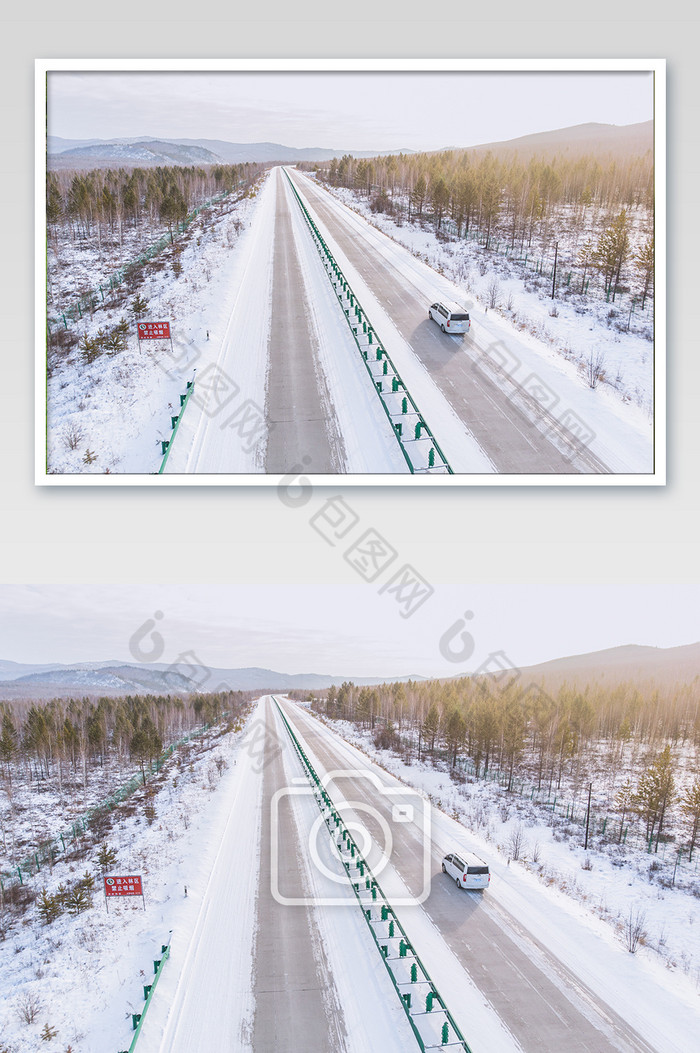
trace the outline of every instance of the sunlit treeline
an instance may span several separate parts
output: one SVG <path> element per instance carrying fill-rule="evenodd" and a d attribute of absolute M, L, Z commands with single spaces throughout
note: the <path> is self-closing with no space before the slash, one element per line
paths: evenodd
<path fill-rule="evenodd" d="M 447 681 L 413 682 L 358 687 L 349 681 L 331 689 L 313 705 L 329 717 L 345 719 L 375 731 L 375 745 L 400 750 L 407 759 L 441 756 L 454 768 L 460 758 L 469 758 L 478 779 L 496 767 L 504 776 L 507 790 L 524 777 L 546 795 L 559 789 L 564 775 L 580 785 L 594 770 L 609 788 L 608 806 L 621 815 L 620 837 L 625 816 L 637 815 L 648 844 L 657 848 L 671 808 L 685 835 L 691 853 L 700 841 L 700 775 L 696 766 L 700 744 L 700 678 L 672 686 L 646 682 L 623 682 L 609 688 L 596 683 L 580 687 L 564 684 L 548 688 L 540 684 L 522 685 L 517 677 L 500 690 L 488 676 Z"/>
<path fill-rule="evenodd" d="M 633 740 L 651 748 L 668 742 L 700 746 L 700 681 L 671 687 L 628 682 L 609 688 L 594 684 L 579 688 L 565 684 L 549 690 L 535 683 L 524 689 L 517 679 L 501 690 L 490 690 L 488 678 L 467 678 L 447 681 L 409 682 L 361 688 L 349 682 L 329 690 L 321 705 L 328 715 L 341 717 L 372 728 L 379 724 L 401 733 L 405 728 L 413 730 L 423 750 L 432 751 L 439 745 L 472 758 L 478 769 L 487 770 L 490 763 L 511 767 L 524 756 L 536 759 L 540 773 L 560 770 L 564 760 L 601 742 L 622 743 Z"/>
<path fill-rule="evenodd" d="M 652 151 L 625 159 L 595 155 L 572 157 L 533 157 L 528 160 L 455 150 L 429 154 L 399 155 L 358 160 L 348 154 L 319 168 L 319 174 L 333 185 L 349 187 L 369 196 L 383 193 L 407 201 L 409 215 L 421 216 L 428 211 L 439 227 L 443 219 L 450 218 L 456 225 L 460 235 L 476 227 L 488 236 L 497 222 L 508 232 L 513 245 L 526 246 L 551 223 L 552 211 L 556 206 L 573 206 L 575 219 L 583 225 L 591 208 L 608 212 L 641 208 L 653 211 L 654 191 Z"/>

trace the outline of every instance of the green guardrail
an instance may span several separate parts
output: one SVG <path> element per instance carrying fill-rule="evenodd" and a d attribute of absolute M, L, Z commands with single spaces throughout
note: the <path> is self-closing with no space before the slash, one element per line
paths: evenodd
<path fill-rule="evenodd" d="M 145 1004 L 141 1013 L 136 1013 L 132 1014 L 132 1026 L 135 1032 L 131 1043 L 128 1050 L 122 1050 L 118 1053 L 133 1053 L 137 1043 L 146 1014 L 154 994 L 156 986 L 162 972 L 164 966 L 170 955 L 170 937 L 167 944 L 161 946 L 161 958 L 153 960 L 154 972 L 154 980 L 149 984 L 144 984 L 143 990 L 144 994 Z"/>
<path fill-rule="evenodd" d="M 465 1053 L 472 1052 L 375 877 L 292 729 L 277 699 L 273 697 L 278 711 L 312 787 L 318 807 L 342 861 L 356 898 L 403 1008 L 420 1050 L 460 1049 Z"/>
<path fill-rule="evenodd" d="M 185 393 L 180 395 L 180 410 L 177 416 L 171 416 L 171 422 L 172 432 L 169 440 L 161 440 L 163 459 L 158 474 L 163 474 L 179 425 L 195 386 L 195 379 L 194 374 L 192 380 L 187 382 Z M 194 372 L 196 375 L 196 368 Z"/>
<path fill-rule="evenodd" d="M 454 474 L 436 439 L 413 399 L 360 302 L 344 275 L 288 173 L 283 170 L 311 233 L 327 274 L 335 291 L 363 362 L 386 414 L 410 472 L 414 474 Z M 406 448 L 406 444 L 425 443 L 429 446 L 424 464 L 418 464 L 416 453 L 412 456 Z"/>

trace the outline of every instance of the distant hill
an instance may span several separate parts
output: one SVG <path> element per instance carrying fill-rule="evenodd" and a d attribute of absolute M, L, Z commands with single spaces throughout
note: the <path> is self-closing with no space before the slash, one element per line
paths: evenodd
<path fill-rule="evenodd" d="M 700 642 L 692 644 L 668 648 L 634 645 L 626 645 L 600 651 L 565 657 L 521 669 L 520 684 L 528 680 L 556 685 L 564 682 L 578 684 L 598 682 L 604 685 L 612 685 L 623 680 L 653 680 L 659 683 L 672 684 L 678 682 L 690 682 L 700 675 Z"/>
<path fill-rule="evenodd" d="M 146 167 L 176 165 L 198 165 L 215 164 L 324 162 L 350 154 L 356 158 L 412 154 L 415 150 L 359 151 L 350 149 L 298 148 L 270 142 L 238 143 L 215 139 L 148 137 L 79 140 L 47 136 L 48 168 Z M 592 153 L 619 157 L 644 153 L 653 149 L 653 121 L 623 126 L 590 123 L 537 133 L 513 139 L 474 146 L 465 145 L 445 147 L 450 150 L 467 150 L 474 153 L 515 154 L 521 157 L 561 155 L 571 157 Z"/>
<path fill-rule="evenodd" d="M 296 148 L 268 142 L 248 143 L 234 143 L 221 140 L 199 139 L 175 139 L 141 137 L 106 140 L 78 140 L 49 136 L 47 140 L 48 163 L 50 168 L 145 167 L 173 165 L 184 165 L 260 163 L 295 163 L 305 161 L 327 161 L 351 152 L 355 158 L 377 156 L 376 152 L 369 152 L 315 148 Z M 397 154 L 402 151 L 386 151 L 384 155 Z"/>
<path fill-rule="evenodd" d="M 219 163 L 220 158 L 209 150 L 193 145 L 185 145 L 157 140 L 146 140 L 135 142 L 119 141 L 102 143 L 98 142 L 70 148 L 48 156 L 52 162 L 56 161 L 62 167 L 78 168 L 83 167 L 112 167 L 131 166 L 138 167 L 206 165 Z"/>
<path fill-rule="evenodd" d="M 653 149 L 653 120 L 645 122 L 621 126 L 598 123 L 588 123 L 555 130 L 541 132 L 505 141 L 500 141 L 467 148 L 471 153 L 481 154 L 490 152 L 495 155 L 516 154 L 521 157 L 561 155 L 565 157 L 576 157 L 585 154 L 599 154 L 620 156 L 634 154 L 643 154 Z"/>
<path fill-rule="evenodd" d="M 90 694 L 116 695 L 139 692 L 186 694 L 193 691 L 241 690 L 252 691 L 322 690 L 350 679 L 358 685 L 372 685 L 387 682 L 405 682 L 410 679 L 419 681 L 426 678 L 418 676 L 359 678 L 348 675 L 338 676 L 319 674 L 287 674 L 257 667 L 199 670 L 185 664 L 84 663 L 73 665 L 24 665 L 0 660 L 0 698 L 60 697 Z"/>

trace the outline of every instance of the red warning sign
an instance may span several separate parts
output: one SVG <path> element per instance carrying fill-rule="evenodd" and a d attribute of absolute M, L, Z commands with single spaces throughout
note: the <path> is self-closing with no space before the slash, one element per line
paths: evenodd
<path fill-rule="evenodd" d="M 169 322 L 142 322 L 137 324 L 138 340 L 149 339 L 170 339 L 170 326 Z"/>
<path fill-rule="evenodd" d="M 108 897 L 113 896 L 120 896 L 143 895 L 142 879 L 141 875 L 132 875 L 128 876 L 110 876 L 104 878 L 105 895 Z"/>

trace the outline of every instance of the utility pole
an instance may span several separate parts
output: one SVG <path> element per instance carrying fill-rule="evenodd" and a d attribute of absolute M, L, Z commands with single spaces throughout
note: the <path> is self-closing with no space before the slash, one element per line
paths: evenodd
<path fill-rule="evenodd" d="M 558 241 L 555 244 L 555 256 L 554 261 L 553 280 L 551 297 L 553 300 L 555 296 L 556 274 L 557 265 L 558 247 Z"/>
<path fill-rule="evenodd" d="M 585 838 L 584 849 L 587 849 L 588 845 L 591 803 L 592 783 L 589 784 L 586 824 Z"/>

